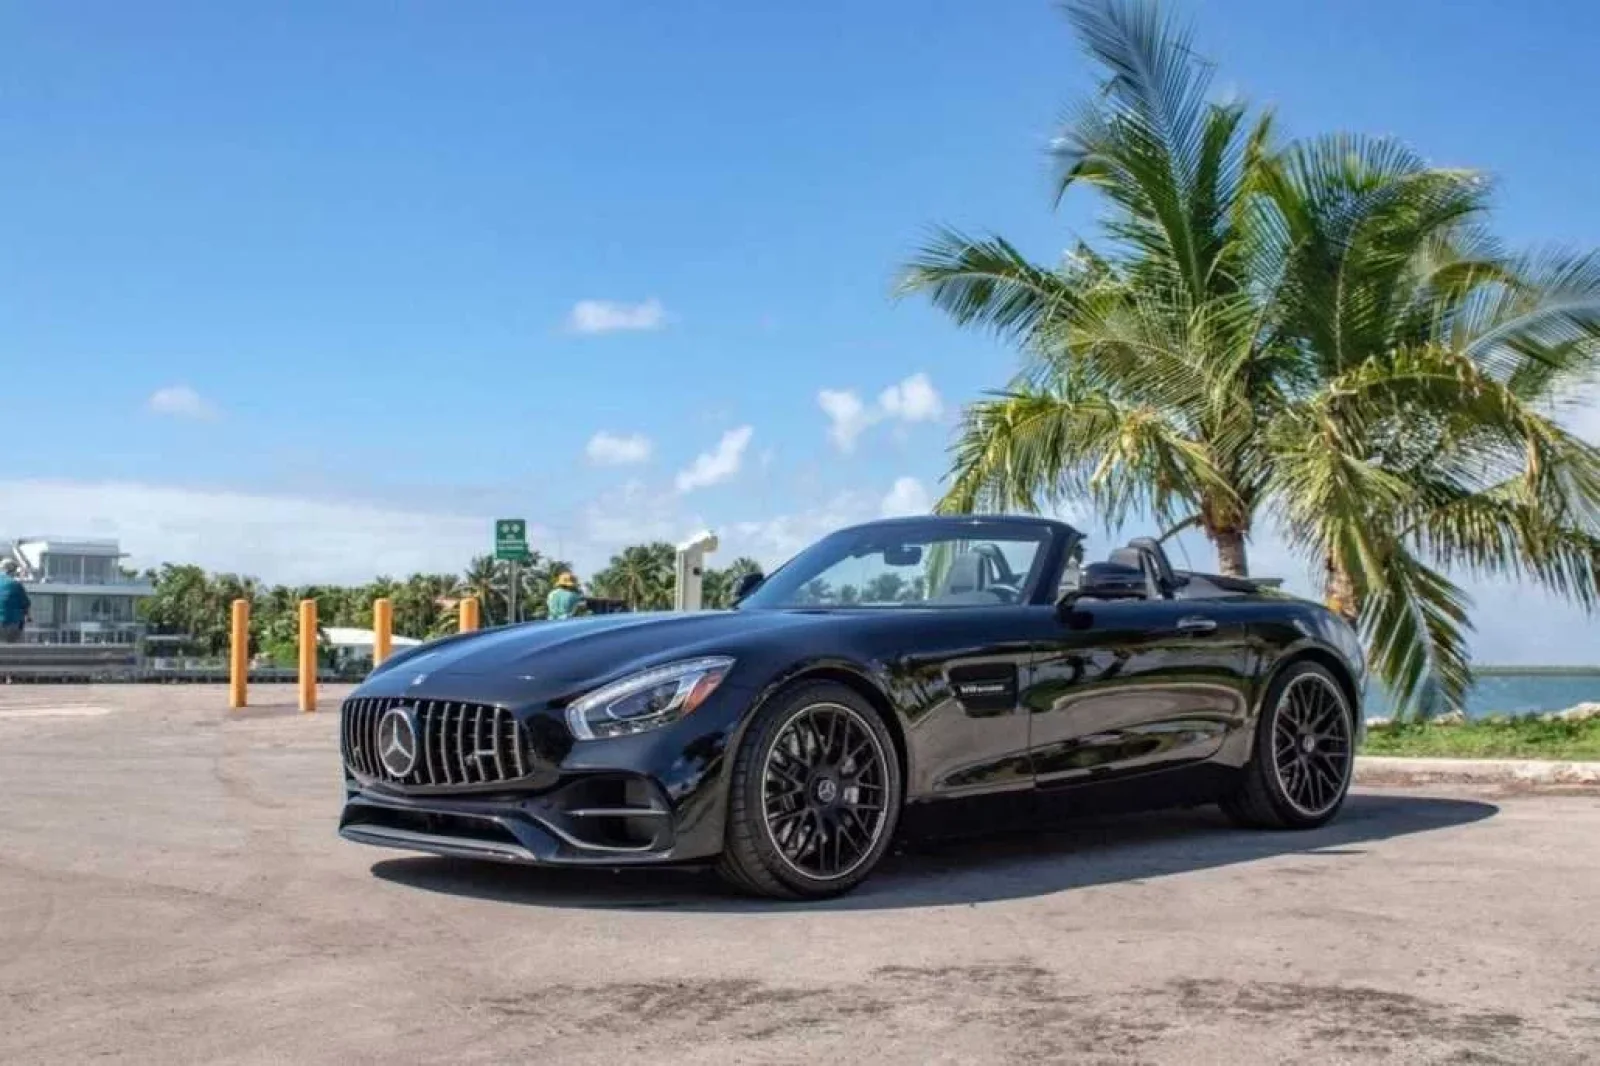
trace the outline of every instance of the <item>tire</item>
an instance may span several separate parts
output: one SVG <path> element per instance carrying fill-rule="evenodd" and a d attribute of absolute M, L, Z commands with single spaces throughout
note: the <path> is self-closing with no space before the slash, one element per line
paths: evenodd
<path fill-rule="evenodd" d="M 1348 794 L 1354 767 L 1354 711 L 1344 689 L 1327 669 L 1312 661 L 1298 661 L 1285 668 L 1269 687 L 1257 724 L 1252 754 L 1234 791 L 1220 801 L 1221 810 L 1236 824 L 1252 828 L 1306 830 L 1325 825 L 1338 814 Z"/>
<path fill-rule="evenodd" d="M 876 710 L 852 688 L 832 681 L 799 682 L 763 704 L 744 733 L 733 761 L 724 848 L 717 867 L 722 878 L 740 891 L 771 898 L 797 900 L 830 898 L 847 893 L 869 877 L 890 845 L 898 824 L 904 785 L 892 736 Z"/>

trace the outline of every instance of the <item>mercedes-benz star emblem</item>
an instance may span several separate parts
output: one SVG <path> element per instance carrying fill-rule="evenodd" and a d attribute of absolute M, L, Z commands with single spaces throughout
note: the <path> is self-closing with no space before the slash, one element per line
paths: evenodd
<path fill-rule="evenodd" d="M 418 745 L 415 725 L 410 707 L 400 706 L 388 710 L 379 721 L 377 733 L 378 757 L 384 769 L 395 778 L 402 779 L 408 776 L 416 766 Z"/>

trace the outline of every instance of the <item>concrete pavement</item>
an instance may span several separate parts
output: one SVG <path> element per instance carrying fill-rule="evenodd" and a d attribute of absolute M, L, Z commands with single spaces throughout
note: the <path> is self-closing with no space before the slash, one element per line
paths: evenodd
<path fill-rule="evenodd" d="M 1445 785 L 1359 790 L 1338 823 L 1309 835 L 1235 832 L 1208 810 L 1089 822 L 1051 833 L 900 854 L 855 896 L 817 906 L 773 905 L 741 899 L 699 875 L 556 873 L 428 859 L 347 844 L 333 834 L 340 794 L 335 715 L 264 706 L 229 717 L 219 689 L 171 686 L 77 688 L 9 686 L 0 698 L 0 1061 L 197 1063 L 1040 1062 L 1591 1062 L 1600 1057 L 1600 795 Z M 292 703 L 292 689 L 255 689 L 257 702 Z"/>

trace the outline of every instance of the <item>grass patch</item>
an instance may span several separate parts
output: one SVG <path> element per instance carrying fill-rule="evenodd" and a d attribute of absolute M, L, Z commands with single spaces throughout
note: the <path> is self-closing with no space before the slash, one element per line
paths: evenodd
<path fill-rule="evenodd" d="M 1600 719 L 1545 721 L 1536 716 L 1516 718 L 1493 718 L 1458 724 L 1394 723 L 1369 727 L 1367 740 L 1359 754 L 1386 756 L 1455 758 L 1514 758 L 1564 760 L 1600 760 Z"/>

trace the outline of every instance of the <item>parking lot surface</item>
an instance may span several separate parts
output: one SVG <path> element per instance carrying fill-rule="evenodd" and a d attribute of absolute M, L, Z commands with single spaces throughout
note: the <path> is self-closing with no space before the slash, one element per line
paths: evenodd
<path fill-rule="evenodd" d="M 411 856 L 342 842 L 334 833 L 340 798 L 334 690 L 316 716 L 295 713 L 291 688 L 253 690 L 254 708 L 229 714 L 217 688 L 0 686 L 0 1062 L 298 1063 L 1111 1062 L 1597 1062 L 1600 1052 L 1600 795 L 1451 789 L 1358 790 L 1336 824 L 1308 835 L 1236 832 L 1209 810 L 1085 822 L 1043 834 L 901 852 L 854 896 L 806 907 L 744 900 L 699 874 L 548 872 Z"/>

